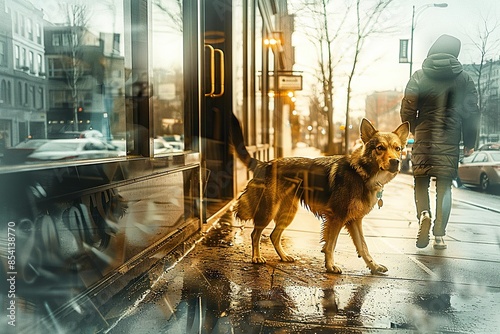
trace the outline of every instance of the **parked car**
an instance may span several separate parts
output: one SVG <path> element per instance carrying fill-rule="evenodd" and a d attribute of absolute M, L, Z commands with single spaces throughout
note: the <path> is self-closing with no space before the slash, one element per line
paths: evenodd
<path fill-rule="evenodd" d="M 23 163 L 27 160 L 25 159 L 38 148 L 44 144 L 50 141 L 49 139 L 28 139 L 19 143 L 15 146 L 7 149 L 4 154 L 3 163 L 8 165 L 15 164 Z"/>
<path fill-rule="evenodd" d="M 93 138 L 81 138 L 77 139 L 58 139 L 52 140 L 42 145 L 32 152 L 27 158 L 28 162 L 46 161 L 77 160 L 103 158 L 111 158 L 125 155 L 125 152 L 118 149 L 113 145 L 107 143 L 101 140 Z"/>
<path fill-rule="evenodd" d="M 171 146 L 172 146 L 174 152 L 183 152 L 184 150 L 184 143 L 183 139 L 181 135 L 167 135 L 158 138 L 162 138 Z"/>
<path fill-rule="evenodd" d="M 154 153 L 155 155 L 158 154 L 170 153 L 174 151 L 174 148 L 166 141 L 162 138 L 155 138 L 154 141 Z"/>
<path fill-rule="evenodd" d="M 412 138 L 407 139 L 407 144 L 401 155 L 401 172 L 404 173 L 412 173 L 412 162 L 411 164 L 412 150 L 414 139 Z"/>
<path fill-rule="evenodd" d="M 480 151 L 491 150 L 499 150 L 500 152 L 500 143 L 494 142 L 490 142 L 492 143 L 487 143 L 480 146 L 478 150 Z"/>
<path fill-rule="evenodd" d="M 470 185 L 478 187 L 483 191 L 487 191 L 493 186 L 498 186 L 500 183 L 500 151 L 495 151 L 492 150 L 488 151 L 479 151 L 475 152 L 468 157 L 464 157 L 458 168 L 459 184 Z"/>

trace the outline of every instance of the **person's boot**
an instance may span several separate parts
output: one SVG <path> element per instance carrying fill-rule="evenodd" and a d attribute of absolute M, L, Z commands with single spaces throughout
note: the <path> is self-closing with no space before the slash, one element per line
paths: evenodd
<path fill-rule="evenodd" d="M 436 236 L 433 245 L 434 249 L 437 249 L 442 250 L 447 248 L 447 245 L 445 244 L 443 236 Z"/>
<path fill-rule="evenodd" d="M 416 247 L 420 248 L 424 248 L 428 245 L 430 240 L 429 235 L 429 233 L 431 225 L 431 219 L 428 211 L 423 211 L 421 214 L 419 222 L 419 228 L 417 236 Z"/>

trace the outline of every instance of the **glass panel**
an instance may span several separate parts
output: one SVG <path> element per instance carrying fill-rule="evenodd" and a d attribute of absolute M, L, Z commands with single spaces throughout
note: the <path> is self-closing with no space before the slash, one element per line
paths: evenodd
<path fill-rule="evenodd" d="M 184 151 L 184 114 L 183 73 L 183 35 L 182 2 L 175 0 L 158 0 L 153 2 L 152 9 L 152 37 L 151 50 L 153 95 L 152 102 L 153 106 L 154 138 L 154 155 L 179 152 Z"/>
<path fill-rule="evenodd" d="M 262 93 L 260 88 L 256 92 L 255 101 L 256 105 L 255 109 L 256 139 L 257 144 L 267 144 L 267 139 L 265 136 L 268 130 L 268 125 L 265 121 L 265 109 L 262 105 Z M 262 51 L 263 40 L 262 36 L 263 26 L 262 18 L 259 11 L 257 10 L 256 20 L 255 35 L 255 62 L 256 60 L 255 69 L 256 70 L 255 77 L 255 82 L 259 83 L 259 80 L 262 80 L 262 55 L 263 49 Z"/>
<path fill-rule="evenodd" d="M 2 91 L 4 103 L 0 103 L 0 112 L 2 120 L 0 142 L 0 169 L 9 169 L 11 165 L 19 164 L 117 157 L 126 156 L 126 109 L 131 107 L 126 102 L 126 85 L 132 80 L 127 76 L 131 73 L 130 56 L 125 54 L 125 43 L 130 43 L 130 38 L 124 35 L 124 4 L 121 0 L 109 1 L 92 0 L 83 2 L 69 2 L 60 0 L 47 2 L 38 1 L 32 6 L 26 6 L 24 2 L 6 1 L 7 10 L 2 10 L 0 19 L 14 21 L 12 35 L 4 49 L 13 50 L 14 57 L 0 71 L 6 87 L 14 88 Z M 91 144 L 90 139 L 100 140 L 106 149 L 105 154 L 90 155 L 84 150 L 62 152 L 64 140 L 75 138 Z M 37 145 L 41 141 L 54 141 L 45 145 Z M 32 146 L 25 143 L 33 140 L 39 141 Z M 51 152 L 47 150 L 62 145 Z M 86 145 L 74 145 L 81 149 Z"/>

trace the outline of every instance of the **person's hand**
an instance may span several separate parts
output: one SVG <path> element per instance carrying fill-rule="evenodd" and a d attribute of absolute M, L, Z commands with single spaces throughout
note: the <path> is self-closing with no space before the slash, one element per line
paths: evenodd
<path fill-rule="evenodd" d="M 467 157 L 471 155 L 474 151 L 474 148 L 470 148 L 470 149 L 466 147 L 464 147 L 464 156 Z"/>

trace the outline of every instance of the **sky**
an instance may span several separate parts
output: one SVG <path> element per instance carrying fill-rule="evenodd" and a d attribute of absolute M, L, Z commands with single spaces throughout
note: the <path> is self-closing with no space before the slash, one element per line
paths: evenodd
<path fill-rule="evenodd" d="M 399 64 L 399 39 L 410 39 L 411 29 L 412 7 L 416 7 L 414 38 L 413 72 L 420 68 L 430 46 L 441 34 L 448 34 L 458 37 L 462 42 L 462 50 L 458 60 L 465 64 L 480 61 L 480 52 L 473 44 L 471 37 L 477 40 L 478 32 L 486 21 L 492 29 L 496 23 L 499 27 L 494 32 L 493 39 L 500 40 L 500 7 L 500 0 L 438 0 L 439 3 L 445 2 L 449 5 L 445 8 L 425 7 L 433 1 L 417 0 L 394 0 L 387 12 L 387 17 L 384 23 L 391 27 L 391 31 L 368 38 L 360 56 L 358 75 L 353 79 L 351 113 L 363 116 L 366 96 L 376 91 L 393 90 L 403 91 L 409 76 L 409 64 Z M 304 90 L 297 93 L 299 107 L 306 110 L 310 93 L 308 87 L 317 81 L 312 77 L 316 55 L 313 48 L 301 30 L 300 21 L 304 15 L 299 11 L 295 12 L 296 4 L 307 0 L 289 0 L 289 11 L 296 15 L 296 22 L 293 42 L 296 54 L 296 63 L 294 70 L 303 71 L 304 79 Z M 336 71 L 335 85 L 336 89 L 335 108 L 339 117 L 336 121 L 342 120 L 346 102 L 346 72 L 349 68 L 350 64 Z M 101 6 L 93 5 L 93 17 L 101 18 L 100 13 L 109 17 L 109 13 L 121 9 L 120 0 L 94 0 Z M 342 10 L 343 3 L 354 4 L 355 0 L 330 0 L 336 12 L 329 20 L 334 23 L 342 19 L 345 14 Z M 58 4 L 62 0 L 44 0 L 43 7 L 48 19 L 57 20 Z M 98 22 L 101 31 L 121 31 L 120 20 L 102 20 Z M 497 51 L 490 55 L 493 59 L 500 59 L 500 44 Z M 360 0 L 363 4 L 379 0 Z M 333 50 L 342 54 L 342 46 Z M 35 3 L 40 0 L 31 0 Z"/>
<path fill-rule="evenodd" d="M 395 27 L 394 32 L 372 37 L 367 41 L 366 46 L 362 51 L 360 63 L 360 75 L 354 78 L 352 92 L 353 108 L 352 112 L 362 114 L 364 109 L 364 100 L 367 95 L 376 91 L 393 90 L 403 91 L 410 74 L 409 64 L 399 64 L 399 39 L 410 39 L 411 31 L 412 7 L 416 7 L 414 39 L 413 71 L 419 69 L 432 43 L 442 34 L 450 34 L 462 40 L 462 49 L 458 58 L 463 64 L 480 62 L 480 52 L 474 45 L 472 39 L 477 41 L 478 31 L 482 29 L 486 21 L 492 29 L 497 23 L 499 27 L 493 32 L 494 38 L 500 41 L 500 0 L 457 0 L 437 1 L 436 3 L 444 2 L 448 4 L 447 8 L 424 7 L 435 2 L 429 1 L 394 0 L 387 19 Z M 294 70 L 304 70 L 304 83 L 309 81 L 311 58 L 316 58 L 312 48 L 307 46 L 308 41 L 298 31 L 294 37 L 294 41 L 296 52 L 296 63 Z M 345 83 L 346 73 L 339 70 L 337 74 L 337 95 L 335 107 L 339 114 L 345 111 Z M 494 59 L 500 59 L 500 46 L 489 56 Z M 301 94 L 307 95 L 307 87 Z M 296 30 L 300 30 L 300 25 L 296 25 Z M 333 0 L 337 3 L 345 0 Z"/>

